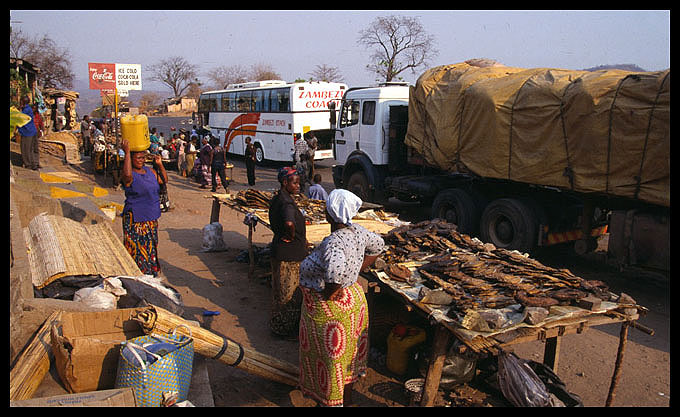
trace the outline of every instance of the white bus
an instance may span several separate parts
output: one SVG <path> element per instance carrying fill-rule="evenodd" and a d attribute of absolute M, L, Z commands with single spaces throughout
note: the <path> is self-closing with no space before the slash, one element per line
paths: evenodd
<path fill-rule="evenodd" d="M 250 137 L 256 151 L 256 161 L 261 164 L 264 160 L 287 162 L 293 161 L 295 140 L 300 140 L 309 132 L 313 133 L 318 141 L 318 148 L 314 159 L 332 158 L 334 133 L 330 128 L 329 102 L 334 101 L 338 104 L 347 88 L 343 83 L 316 82 L 290 83 L 277 80 L 229 84 L 225 90 L 202 92 L 198 103 L 199 122 L 211 132 L 211 136 L 219 138 L 221 143 L 231 154 L 244 155 L 246 137 Z"/>

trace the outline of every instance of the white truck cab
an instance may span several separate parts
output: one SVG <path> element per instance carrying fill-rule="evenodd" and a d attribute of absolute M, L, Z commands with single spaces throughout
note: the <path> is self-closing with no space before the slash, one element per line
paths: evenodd
<path fill-rule="evenodd" d="M 407 84 L 401 83 L 391 83 L 375 87 L 350 89 L 346 92 L 341 106 L 335 134 L 335 159 L 341 164 L 345 164 L 350 155 L 358 151 L 364 153 L 369 159 L 373 165 L 388 165 L 388 148 L 389 108 L 396 105 L 407 106 L 409 98 L 409 88 Z"/>

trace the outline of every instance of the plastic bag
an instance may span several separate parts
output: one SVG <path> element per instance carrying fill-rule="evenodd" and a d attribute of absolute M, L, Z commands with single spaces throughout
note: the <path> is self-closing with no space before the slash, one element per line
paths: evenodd
<path fill-rule="evenodd" d="M 226 251 L 226 246 L 223 239 L 223 229 L 220 223 L 215 222 L 205 226 L 202 231 L 203 231 L 203 237 L 202 252 Z"/>
<path fill-rule="evenodd" d="M 116 278 L 106 278 L 101 284 L 95 287 L 89 287 L 83 288 L 75 292 L 73 301 L 81 302 L 91 307 L 103 310 L 110 310 L 116 308 L 119 297 L 126 294 L 126 292 L 120 280 Z"/>
<path fill-rule="evenodd" d="M 519 358 L 512 353 L 505 352 L 501 352 L 498 357 L 498 383 L 503 394 L 508 401 L 517 407 L 551 407 L 551 402 L 550 394 L 541 380 L 525 361 Z"/>

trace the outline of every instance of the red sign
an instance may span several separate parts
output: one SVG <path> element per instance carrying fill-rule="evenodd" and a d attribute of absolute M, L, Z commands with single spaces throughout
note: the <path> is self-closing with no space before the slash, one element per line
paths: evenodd
<path fill-rule="evenodd" d="M 89 77 L 89 88 L 93 89 L 104 90 L 102 89 L 114 90 L 116 85 L 115 70 L 115 63 L 88 63 Z"/>

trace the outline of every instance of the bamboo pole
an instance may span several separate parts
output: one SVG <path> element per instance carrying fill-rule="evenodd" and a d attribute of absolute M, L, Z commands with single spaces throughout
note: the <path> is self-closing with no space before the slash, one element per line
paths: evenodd
<path fill-rule="evenodd" d="M 27 348 L 21 353 L 14 366 L 10 371 L 10 401 L 31 399 L 49 370 L 52 353 L 50 339 L 50 333 L 52 324 L 61 318 L 61 311 L 54 311 L 47 319 L 38 331 Z"/>
<path fill-rule="evenodd" d="M 235 342 L 224 338 L 179 317 L 157 306 L 150 306 L 134 314 L 131 318 L 139 322 L 145 333 L 171 334 L 176 329 L 177 333 L 192 337 L 194 341 L 194 351 L 205 357 L 215 359 L 228 365 L 237 367 L 245 371 L 273 381 L 293 386 L 298 386 L 299 372 L 298 366 L 246 348 Z"/>

